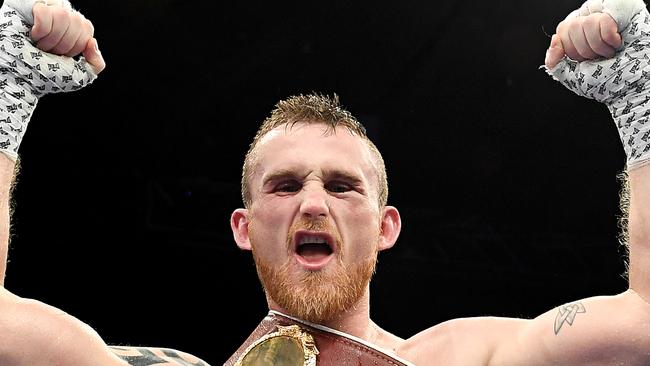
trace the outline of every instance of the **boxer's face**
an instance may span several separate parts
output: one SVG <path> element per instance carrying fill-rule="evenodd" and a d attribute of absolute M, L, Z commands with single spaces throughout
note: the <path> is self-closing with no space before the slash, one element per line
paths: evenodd
<path fill-rule="evenodd" d="M 340 127 L 335 133 L 325 134 L 325 126 L 321 124 L 297 124 L 292 127 L 280 126 L 264 136 L 257 146 L 257 155 L 250 183 L 252 203 L 249 211 L 244 210 L 241 218 L 247 221 L 247 233 L 260 276 L 268 296 L 286 311 L 313 321 L 322 322 L 351 306 L 364 294 L 373 271 L 378 250 L 385 249 L 394 243 L 393 237 L 386 240 L 383 230 L 387 220 L 395 220 L 396 209 L 379 207 L 377 166 L 365 141 Z"/>

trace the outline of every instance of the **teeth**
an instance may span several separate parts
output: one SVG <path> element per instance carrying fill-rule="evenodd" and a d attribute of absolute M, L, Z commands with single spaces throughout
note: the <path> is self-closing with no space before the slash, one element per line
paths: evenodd
<path fill-rule="evenodd" d="M 318 243 L 327 244 L 327 241 L 321 237 L 317 236 L 302 236 L 298 244 L 300 245 L 310 243 Z"/>

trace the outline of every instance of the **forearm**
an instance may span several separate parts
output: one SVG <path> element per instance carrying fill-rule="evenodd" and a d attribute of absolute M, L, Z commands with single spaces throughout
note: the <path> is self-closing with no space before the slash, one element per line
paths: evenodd
<path fill-rule="evenodd" d="M 4 281 L 6 269 L 6 263 L 8 251 L 10 230 L 10 196 L 12 184 L 14 177 L 15 163 L 4 154 L 0 153 L 0 287 L 4 286 Z"/>
<path fill-rule="evenodd" d="M 650 164 L 646 166 L 629 171 L 630 199 L 628 226 L 628 234 L 629 238 L 628 242 L 630 254 L 629 262 L 629 274 L 630 288 L 636 292 L 648 302 L 650 303 L 650 257 Z"/>

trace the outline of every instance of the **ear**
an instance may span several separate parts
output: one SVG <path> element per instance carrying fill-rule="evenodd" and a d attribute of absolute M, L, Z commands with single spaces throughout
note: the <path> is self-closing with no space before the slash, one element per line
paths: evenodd
<path fill-rule="evenodd" d="M 249 218 L 248 220 L 249 213 L 247 209 L 237 209 L 232 213 L 230 222 L 234 238 L 239 248 L 243 250 L 251 250 L 252 248 L 250 243 L 248 225 L 249 227 Z"/>
<path fill-rule="evenodd" d="M 398 211 L 395 207 L 391 206 L 385 206 L 384 211 L 381 223 L 381 229 L 379 245 L 379 251 L 391 248 L 395 243 L 400 233 L 401 229 L 401 220 L 400 215 Z"/>

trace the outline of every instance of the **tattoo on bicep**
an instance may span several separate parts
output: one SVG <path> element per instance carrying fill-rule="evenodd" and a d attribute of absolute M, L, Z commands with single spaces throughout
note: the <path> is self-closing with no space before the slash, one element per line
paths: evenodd
<path fill-rule="evenodd" d="M 150 350 L 145 348 L 137 348 L 138 355 L 117 355 L 132 366 L 168 365 L 173 364 L 168 360 L 171 359 L 178 365 L 187 366 L 208 366 L 207 364 L 201 361 L 191 362 L 175 351 L 166 349 L 161 350 L 167 358 L 162 358 L 160 357 Z M 111 347 L 115 349 L 122 349 L 118 347 Z"/>
<path fill-rule="evenodd" d="M 586 313 L 586 310 L 584 306 L 581 302 L 572 303 L 563 305 L 558 308 L 558 313 L 555 318 L 554 329 L 556 335 L 558 334 L 562 327 L 565 323 L 572 325 L 578 313 Z"/>

